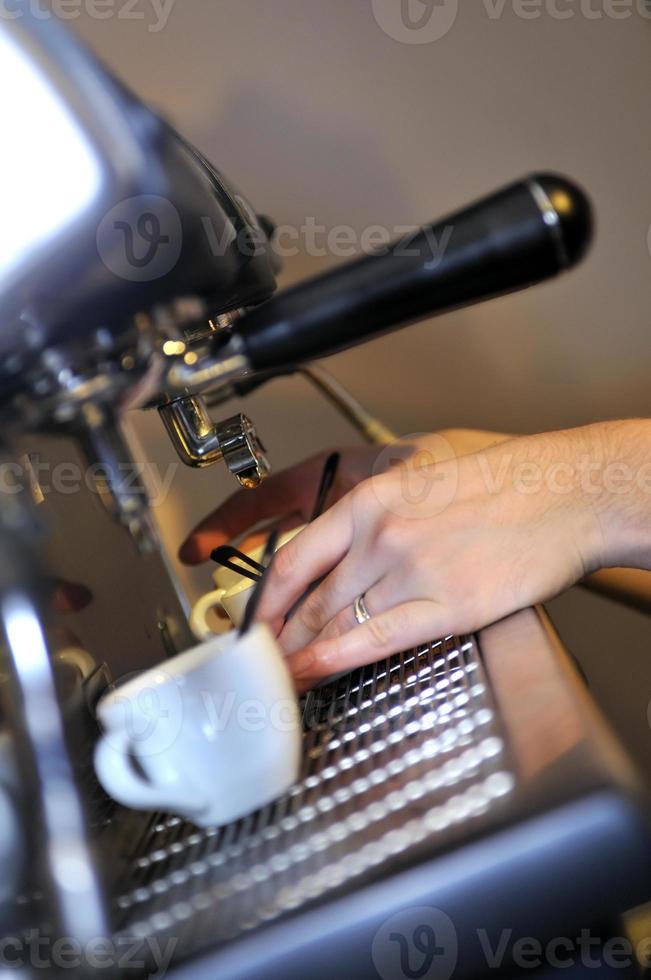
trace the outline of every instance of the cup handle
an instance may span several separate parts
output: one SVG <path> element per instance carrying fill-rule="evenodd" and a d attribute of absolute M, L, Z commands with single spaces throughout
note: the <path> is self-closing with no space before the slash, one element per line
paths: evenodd
<path fill-rule="evenodd" d="M 137 773 L 132 764 L 130 756 L 131 747 L 130 736 L 126 731 L 118 730 L 103 734 L 96 746 L 94 756 L 95 771 L 100 782 L 108 794 L 125 806 L 141 809 L 157 809 L 175 811 L 185 808 L 182 801 L 169 799 L 152 783 Z"/>
<path fill-rule="evenodd" d="M 216 635 L 214 630 L 210 628 L 207 622 L 207 614 L 216 606 L 221 605 L 223 597 L 228 590 L 222 588 L 219 588 L 207 593 L 199 598 L 192 609 L 189 620 L 189 624 L 192 631 L 199 640 L 204 641 L 212 638 Z"/>

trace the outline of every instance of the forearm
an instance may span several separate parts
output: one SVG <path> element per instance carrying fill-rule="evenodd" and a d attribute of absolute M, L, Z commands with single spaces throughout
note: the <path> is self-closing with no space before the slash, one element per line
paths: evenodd
<path fill-rule="evenodd" d="M 651 571 L 646 569 L 619 567 L 602 568 L 581 580 L 581 586 L 590 591 L 594 592 L 635 609 L 651 614 Z M 458 456 L 479 452 L 497 444 L 516 438 L 512 435 L 481 430 L 459 429 L 448 429 L 442 433 Z M 632 425 L 636 431 L 631 431 L 631 437 L 635 445 L 632 453 L 637 454 L 639 445 L 641 452 L 646 456 L 646 448 L 648 423 L 642 423 L 641 428 L 646 431 L 638 431 L 639 422 L 624 423 L 627 429 Z M 637 505 L 640 511 L 644 511 L 644 500 Z M 648 469 L 646 457 L 640 466 Z M 620 434 L 616 429 L 614 434 L 616 442 Z M 651 446 L 647 456 L 651 461 Z M 628 442 L 628 432 L 624 441 Z M 645 486 L 642 482 L 642 493 Z"/>
<path fill-rule="evenodd" d="M 570 495 L 578 511 L 596 517 L 597 534 L 592 533 L 585 546 L 589 570 L 621 567 L 651 569 L 651 420 L 634 419 L 600 423 L 550 434 L 542 437 L 520 437 L 478 430 L 450 429 L 442 433 L 458 455 L 482 454 L 501 443 L 504 449 L 501 461 L 519 493 L 525 495 L 541 490 L 551 491 L 551 498 L 561 502 Z M 643 576 L 640 580 L 651 601 L 651 579 Z M 525 461 L 514 449 L 531 446 Z"/>
<path fill-rule="evenodd" d="M 637 419 L 600 424 L 590 427 L 598 433 L 603 459 L 601 467 L 596 473 L 597 479 L 590 487 L 602 529 L 604 550 L 602 560 L 598 567 L 610 568 L 620 566 L 632 568 L 651 569 L 651 420 Z"/>
<path fill-rule="evenodd" d="M 625 565 L 651 567 L 651 421 L 634 420 L 501 440 L 493 434 L 462 438 L 450 431 L 423 438 L 352 490 L 278 553 L 258 615 L 275 626 L 294 675 L 305 685 L 322 676 L 425 642 L 429 637 L 473 632 L 517 610 L 554 597 L 600 568 Z M 360 623 L 355 614 L 355 599 L 362 594 L 370 618 Z M 321 581 L 290 618 L 287 614 L 316 579 Z"/>

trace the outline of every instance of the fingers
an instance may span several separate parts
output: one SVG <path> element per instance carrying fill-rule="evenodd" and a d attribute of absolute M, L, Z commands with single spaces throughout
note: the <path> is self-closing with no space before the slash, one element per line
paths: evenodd
<path fill-rule="evenodd" d="M 356 598 L 364 593 L 366 608 L 372 616 L 376 616 L 410 599 L 417 598 L 408 587 L 406 577 L 398 572 L 389 573 L 375 584 L 370 577 L 383 573 L 384 569 L 375 561 L 355 561 L 352 553 L 335 569 L 301 603 L 280 634 L 279 642 L 286 655 L 290 655 L 311 644 L 316 640 L 344 635 L 357 625 L 353 607 Z"/>
<path fill-rule="evenodd" d="M 82 584 L 63 581 L 59 581 L 54 589 L 53 602 L 55 610 L 60 613 L 70 613 L 79 611 L 87 607 L 91 602 L 93 598 L 93 594 L 86 586 Z"/>
<path fill-rule="evenodd" d="M 365 623 L 354 627 L 342 636 L 321 639 L 300 651 L 288 657 L 288 666 L 301 690 L 332 674 L 354 669 L 377 660 L 428 642 L 449 632 L 446 622 L 446 613 L 443 607 L 431 600 L 416 600 L 404 603 L 373 617 Z"/>
<path fill-rule="evenodd" d="M 367 571 L 348 556 L 329 574 L 302 600 L 285 625 L 278 639 L 285 654 L 291 654 L 305 647 L 315 639 L 332 619 L 348 607 L 352 610 L 352 603 L 370 584 Z"/>
<path fill-rule="evenodd" d="M 256 619 L 274 624 L 283 619 L 306 591 L 311 584 L 333 569 L 349 551 L 352 543 L 354 526 L 350 497 L 346 497 L 315 521 L 310 524 L 276 553 Z"/>
<path fill-rule="evenodd" d="M 302 517 L 300 513 L 296 512 L 283 517 L 279 520 L 267 524 L 258 530 L 248 535 L 238 543 L 239 550 L 248 554 L 264 547 L 268 539 L 271 532 L 275 530 L 281 535 L 284 533 L 292 530 L 302 523 Z"/>
<path fill-rule="evenodd" d="M 228 542 L 259 522 L 294 512 L 306 520 L 313 503 L 313 498 L 326 454 L 321 454 L 287 470 L 271 476 L 256 491 L 242 490 L 237 492 L 195 527 L 180 548 L 179 557 L 183 563 L 193 565 L 206 561 L 213 549 Z"/>

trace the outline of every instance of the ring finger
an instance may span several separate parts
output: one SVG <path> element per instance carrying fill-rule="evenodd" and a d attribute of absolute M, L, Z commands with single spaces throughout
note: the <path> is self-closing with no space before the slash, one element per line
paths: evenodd
<path fill-rule="evenodd" d="M 350 630 L 359 623 L 355 614 L 355 602 L 361 595 L 369 616 L 375 616 L 410 598 L 414 598 L 405 588 L 405 577 L 393 572 L 374 582 L 366 575 L 360 574 L 359 565 L 346 558 L 303 602 L 281 632 L 279 642 L 286 655 L 290 655 L 323 637 L 336 637 Z"/>
<path fill-rule="evenodd" d="M 404 587 L 404 578 L 398 574 L 393 573 L 387 575 L 365 592 L 359 595 L 328 622 L 312 642 L 317 643 L 323 640 L 334 640 L 348 633 L 366 622 L 385 614 L 390 610 L 408 601 L 420 598 L 415 596 Z M 357 617 L 356 600 L 361 600 L 361 609 L 367 613 L 366 621 L 363 616 Z"/>
<path fill-rule="evenodd" d="M 313 644 L 289 657 L 288 665 L 300 690 L 306 689 L 320 679 L 342 671 L 347 671 L 428 641 L 431 637 L 443 635 L 448 631 L 446 623 L 450 612 L 433 600 L 415 600 L 396 605 L 374 616 L 369 620 L 336 636 L 320 637 Z"/>

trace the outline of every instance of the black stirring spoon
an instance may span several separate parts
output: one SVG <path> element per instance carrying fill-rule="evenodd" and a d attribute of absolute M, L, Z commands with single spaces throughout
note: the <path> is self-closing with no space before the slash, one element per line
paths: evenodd
<path fill-rule="evenodd" d="M 239 635 L 242 636 L 247 633 L 252 624 L 260 602 L 273 560 L 276 551 L 279 533 L 276 529 L 268 537 L 262 557 L 261 562 L 263 570 L 253 590 L 251 597 L 248 601 L 242 622 L 239 629 Z"/>
<path fill-rule="evenodd" d="M 325 463 L 313 511 L 309 521 L 315 521 L 324 510 L 328 495 L 334 483 L 340 461 L 340 453 L 334 451 L 327 459 Z"/>
<path fill-rule="evenodd" d="M 258 580 L 264 571 L 264 566 L 251 556 L 230 545 L 223 545 L 213 550 L 210 556 L 213 561 L 222 566 L 254 581 Z"/>

